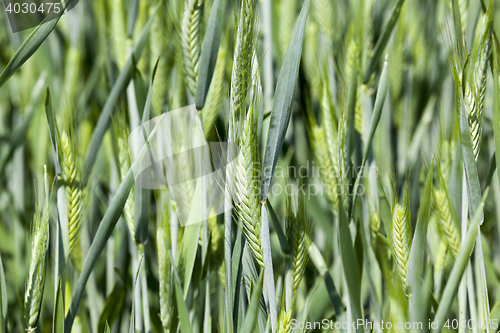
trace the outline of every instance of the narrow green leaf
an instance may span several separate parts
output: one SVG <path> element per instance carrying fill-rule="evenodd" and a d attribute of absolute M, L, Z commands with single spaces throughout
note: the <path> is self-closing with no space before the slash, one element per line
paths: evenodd
<path fill-rule="evenodd" d="M 104 333 L 111 333 L 110 330 L 110 328 L 107 321 L 106 320 L 104 331 Z"/>
<path fill-rule="evenodd" d="M 179 273 L 179 277 L 183 283 L 182 285 L 184 289 L 184 297 L 186 299 L 192 275 L 194 265 L 198 248 L 198 242 L 200 234 L 201 222 L 189 225 L 185 227 L 180 249 L 179 254 L 178 260 L 177 269 Z"/>
<path fill-rule="evenodd" d="M 309 250 L 309 255 L 312 262 L 320 274 L 324 279 L 325 286 L 327 290 L 330 300 L 334 308 L 337 318 L 340 318 L 343 313 L 344 313 L 341 299 L 337 291 L 330 273 L 323 257 L 320 251 L 312 241 Z"/>
<path fill-rule="evenodd" d="M 132 76 L 131 78 L 134 90 L 137 109 L 138 111 L 143 113 L 145 106 L 147 97 L 146 84 L 138 68 L 137 69 L 137 64 L 133 54 L 132 55 Z M 154 73 L 156 69 L 153 70 L 152 81 L 155 75 Z M 138 117 L 141 118 L 141 114 L 139 114 Z"/>
<path fill-rule="evenodd" d="M 489 190 L 488 188 L 484 193 L 482 200 L 474 216 L 473 221 L 470 225 L 465 240 L 462 244 L 458 258 L 456 260 L 444 290 L 437 310 L 433 321 L 438 321 L 439 328 L 433 331 L 435 332 L 439 332 L 443 326 L 448 315 L 452 304 L 457 294 L 458 287 L 470 258 L 477 238 L 479 233 L 479 226 L 482 220 L 484 204 L 488 194 Z"/>
<path fill-rule="evenodd" d="M 134 207 L 135 234 L 134 238 L 137 243 L 145 244 L 148 239 L 149 222 L 150 218 L 151 196 L 151 190 L 137 186 L 135 187 Z M 142 89 L 136 89 L 136 99 L 139 107 L 143 108 L 141 124 L 143 130 L 145 142 L 147 138 L 146 132 L 143 126 L 150 118 L 152 99 L 152 89 L 158 66 L 159 59 L 158 57 L 153 68 L 151 79 L 145 101 L 142 96 L 139 100 L 137 91 Z M 135 70 L 134 84 L 145 87 L 139 72 Z M 152 156 L 151 161 L 158 160 L 153 157 L 153 152 L 148 146 L 148 154 Z"/>
<path fill-rule="evenodd" d="M 497 170 L 496 155 L 496 153 L 493 153 L 492 158 L 491 156 L 490 163 L 486 179 L 485 184 L 486 187 L 490 186 L 494 175 L 496 170 Z"/>
<path fill-rule="evenodd" d="M 277 311 L 276 292 L 274 280 L 273 266 L 271 248 L 269 230 L 269 225 L 267 209 L 265 205 L 261 205 L 261 237 L 262 247 L 264 266 L 265 267 L 264 276 L 266 287 L 267 292 L 269 309 L 273 331 L 277 328 Z"/>
<path fill-rule="evenodd" d="M 64 333 L 64 298 L 62 284 L 61 276 L 59 276 L 57 285 L 56 298 L 54 304 L 54 310 L 52 328 L 52 333 Z"/>
<path fill-rule="evenodd" d="M 173 266 L 175 295 L 177 308 L 178 313 L 181 327 L 180 332 L 187 333 L 191 333 L 192 330 L 189 318 L 188 310 L 183 295 L 188 293 L 185 291 L 183 292 L 180 282 L 179 276 L 176 268 Z M 170 248 L 168 250 L 170 257 L 171 255 Z"/>
<path fill-rule="evenodd" d="M 55 14 L 54 11 L 49 15 L 35 28 L 21 45 L 0 75 L 0 89 L 14 73 L 17 70 L 33 55 L 56 26 L 60 18 L 63 14 L 70 0 L 65 3 L 63 0 L 62 4 L 62 8 L 59 14 Z"/>
<path fill-rule="evenodd" d="M 415 295 L 415 293 L 420 293 L 420 288 L 418 288 L 421 284 L 420 280 L 424 269 L 424 262 L 427 238 L 427 233 L 429 220 L 432 185 L 434 163 L 434 159 L 433 157 L 427 177 L 426 183 L 422 197 L 412 243 L 408 265 L 406 284 L 410 294 L 410 314 L 419 312 L 416 302 L 418 299 Z"/>
<path fill-rule="evenodd" d="M 247 294 L 250 295 L 252 294 L 250 283 L 252 281 L 257 281 L 259 277 L 255 265 L 254 260 L 247 245 L 245 246 L 243 252 L 242 264 L 243 266 L 243 275 Z M 262 294 L 260 300 L 259 314 L 258 319 L 259 325 L 259 329 L 261 333 L 265 332 L 265 327 L 268 320 L 268 314 L 265 302 L 264 294 Z"/>
<path fill-rule="evenodd" d="M 115 106 L 116 101 L 122 92 L 127 86 L 131 78 L 132 72 L 133 58 L 139 60 L 149 35 L 149 31 L 156 14 L 159 5 L 157 5 L 143 29 L 140 36 L 137 41 L 132 50 L 132 54 L 128 59 L 115 82 L 106 102 L 103 108 L 91 137 L 86 156 L 85 158 L 84 169 L 82 177 L 82 183 L 86 184 L 91 173 L 92 168 L 95 162 L 103 137 L 109 126 L 111 118 L 111 113 Z"/>
<path fill-rule="evenodd" d="M 8 314 L 8 302 L 6 285 L 2 259 L 0 254 L 0 330 L 3 332 L 7 332 Z"/>
<path fill-rule="evenodd" d="M 297 83 L 300 62 L 304 37 L 304 33 L 309 10 L 310 0 L 306 0 L 303 5 L 302 9 L 295 25 L 279 76 L 275 94 L 271 116 L 269 129 L 264 158 L 261 197 L 262 202 L 266 200 L 274 171 L 283 143 L 289 122 Z"/>
<path fill-rule="evenodd" d="M 465 54 L 466 52 L 463 41 L 462 26 L 460 14 L 460 7 L 457 0 L 452 0 L 453 21 L 454 25 L 454 30 L 456 46 L 456 50 L 458 57 L 461 61 L 465 60 Z"/>
<path fill-rule="evenodd" d="M 130 319 L 129 333 L 135 333 L 135 310 L 136 306 L 135 305 L 136 299 L 135 295 L 136 295 L 135 291 L 138 286 L 137 285 L 137 281 L 139 277 L 142 262 L 144 258 L 144 255 L 142 255 L 138 264 L 138 266 L 137 271 L 135 275 L 132 293 L 132 295 L 131 316 L 130 315 L 131 321 Z"/>
<path fill-rule="evenodd" d="M 400 14 L 401 8 L 405 0 L 398 0 L 391 13 L 389 19 L 385 24 L 382 30 L 382 32 L 374 48 L 373 53 L 368 63 L 364 76 L 363 82 L 365 85 L 369 81 L 372 74 L 375 69 L 378 62 L 386 46 L 392 31 L 395 25 Z"/>
<path fill-rule="evenodd" d="M 356 202 L 358 188 L 361 180 L 361 177 L 366 175 L 363 174 L 364 170 L 364 166 L 366 162 L 371 145 L 372 140 L 376 130 L 381 117 L 382 111 L 385 101 L 387 94 L 388 87 L 387 72 L 387 61 L 385 61 L 383 69 L 381 75 L 377 94 L 373 113 L 370 126 L 369 134 L 367 139 L 362 161 L 361 166 L 361 172 L 357 173 L 356 179 L 353 190 L 353 197 L 350 212 L 350 216 L 353 217 L 353 212 Z"/>
<path fill-rule="evenodd" d="M 261 273 L 258 282 L 254 287 L 251 297 L 250 302 L 245 318 L 242 328 L 239 332 L 253 332 L 254 330 L 259 309 L 259 305 L 260 299 L 263 283 L 264 275 L 262 271 Z"/>
<path fill-rule="evenodd" d="M 208 21 L 205 34 L 201 49 L 201 53 L 198 65 L 198 76 L 196 84 L 195 102 L 197 110 L 201 110 L 204 106 L 206 98 L 215 67 L 217 58 L 224 19 L 223 16 L 225 9 L 225 0 L 214 0 Z"/>
<path fill-rule="evenodd" d="M 273 224 L 275 230 L 277 234 L 282 252 L 286 255 L 290 253 L 290 249 L 287 238 L 284 233 L 280 222 L 270 202 L 268 201 L 267 200 L 266 204 L 269 211 L 269 215 Z"/>
<path fill-rule="evenodd" d="M 98 326 L 98 332 L 101 332 L 105 326 L 109 324 L 113 325 L 114 321 L 118 318 L 123 308 L 124 303 L 126 294 L 126 290 L 120 277 L 105 302 L 104 307 L 100 316 Z"/>
<path fill-rule="evenodd" d="M 391 220 L 392 214 L 391 203 L 390 205 L 391 199 L 386 195 L 382 181 L 382 180 L 377 173 L 377 180 L 379 200 L 380 210 L 382 220 L 387 237 L 390 238 L 392 229 L 391 226 Z"/>
<path fill-rule="evenodd" d="M 339 196 L 339 207 L 338 211 L 339 221 L 338 220 L 339 228 L 338 235 L 339 237 L 340 249 L 344 271 L 346 281 L 352 308 L 352 315 L 353 321 L 364 318 L 362 314 L 360 287 L 361 279 L 357 268 L 358 266 L 356 256 L 354 250 L 349 227 L 349 223 L 342 202 L 342 196 Z"/>
<path fill-rule="evenodd" d="M 241 284 L 243 273 L 243 268 L 242 263 L 243 253 L 245 246 L 245 240 L 243 235 L 241 229 L 238 228 L 237 232 L 236 241 L 234 245 L 232 256 L 231 264 L 232 274 L 232 292 L 233 306 L 232 304 L 233 323 L 235 323 L 235 331 L 237 331 L 237 323 L 241 322 L 241 318 L 239 316 L 242 306 L 240 296 L 241 298 Z"/>
<path fill-rule="evenodd" d="M 127 18 L 127 37 L 132 38 L 139 10 L 139 0 L 131 0 L 129 4 L 129 6 Z"/>

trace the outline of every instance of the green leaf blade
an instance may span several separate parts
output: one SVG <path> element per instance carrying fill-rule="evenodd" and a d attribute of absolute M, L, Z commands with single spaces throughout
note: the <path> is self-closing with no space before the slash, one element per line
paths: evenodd
<path fill-rule="evenodd" d="M 263 174 L 261 196 L 262 201 L 266 201 L 275 166 L 278 160 L 290 119 L 297 81 L 304 37 L 305 28 L 310 6 L 310 0 L 306 0 L 304 3 L 293 32 L 285 57 L 276 88 L 271 117 L 268 137 L 265 150 L 265 154 L 263 166 Z"/>

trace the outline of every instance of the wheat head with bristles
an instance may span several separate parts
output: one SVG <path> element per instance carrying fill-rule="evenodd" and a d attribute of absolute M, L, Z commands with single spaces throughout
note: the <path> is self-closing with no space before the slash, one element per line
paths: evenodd
<path fill-rule="evenodd" d="M 40 313 L 44 289 L 48 248 L 49 244 L 49 227 L 50 187 L 46 167 L 44 164 L 44 184 L 45 188 L 43 204 L 43 208 L 37 204 L 33 221 L 32 238 L 31 257 L 26 286 L 24 301 L 24 324 L 26 333 L 35 331 Z"/>
<path fill-rule="evenodd" d="M 68 213 L 69 245 L 69 249 L 70 255 L 74 250 L 78 251 L 79 238 L 81 230 L 83 218 L 84 202 L 82 186 L 80 181 L 81 175 L 76 159 L 76 155 L 73 136 L 72 132 L 61 131 L 60 140 L 61 153 L 62 157 L 61 162 L 62 178 L 66 194 L 67 207 Z"/>
<path fill-rule="evenodd" d="M 111 0 L 108 5 L 107 9 L 109 14 L 108 28 L 108 32 L 107 38 L 110 42 L 111 48 L 111 52 L 118 69 L 122 69 L 126 62 L 127 56 L 127 40 L 126 21 L 124 0 Z"/>
<path fill-rule="evenodd" d="M 290 254 L 293 259 L 293 304 L 296 298 L 300 281 L 301 281 L 309 259 L 308 252 L 310 240 L 311 228 L 311 222 L 308 216 L 305 200 L 301 194 L 298 201 L 297 213 L 288 215 L 285 226 L 289 245 L 291 250 Z"/>
<path fill-rule="evenodd" d="M 258 154 L 258 143 L 256 134 L 257 130 L 255 121 L 254 110 L 256 105 L 252 104 L 246 116 L 240 142 L 240 154 L 236 164 L 234 180 L 234 193 L 237 204 L 237 212 L 239 219 L 240 226 L 246 238 L 254 256 L 261 267 L 264 267 L 263 256 L 260 233 L 261 222 L 260 217 L 260 211 L 261 207 L 260 200 L 260 173 Z"/>
<path fill-rule="evenodd" d="M 321 30 L 331 42 L 333 40 L 335 29 L 334 23 L 332 23 L 336 21 L 333 18 L 335 17 L 334 6 L 333 2 L 326 0 L 312 0 L 313 9 L 313 13 L 314 17 L 318 24 Z"/>
<path fill-rule="evenodd" d="M 201 46 L 200 26 L 202 17 L 203 7 L 203 0 L 186 0 L 184 8 L 183 17 L 181 28 L 181 41 L 182 55 L 184 70 L 186 75 L 185 79 L 192 96 L 195 96 L 198 71 L 198 65 L 200 56 Z"/>
<path fill-rule="evenodd" d="M 322 126 L 313 125 L 313 127 L 310 131 L 311 141 L 313 156 L 321 178 L 326 184 L 326 194 L 332 205 L 334 214 L 337 215 L 338 203 L 337 182 L 335 168 L 333 167 L 332 162 L 336 162 L 330 156 L 324 127 Z"/>
<path fill-rule="evenodd" d="M 438 230 L 442 237 L 445 243 L 453 258 L 457 258 L 460 251 L 460 234 L 457 226 L 453 218 L 451 204 L 447 195 L 445 191 L 436 189 L 433 190 L 436 215 L 436 222 Z"/>
<path fill-rule="evenodd" d="M 408 180 L 405 185 L 405 195 L 404 204 L 400 205 L 397 201 L 396 194 L 394 195 L 395 199 L 392 210 L 392 220 L 391 243 L 391 248 L 395 264 L 404 287 L 406 284 L 407 267 L 410 254 L 411 244 L 411 223 L 409 201 L 409 187 Z"/>
<path fill-rule="evenodd" d="M 230 104 L 230 112 L 234 122 L 245 114 L 246 109 L 245 104 L 248 91 L 250 87 L 252 72 L 252 62 L 255 50 L 256 38 L 256 0 L 243 0 L 239 14 L 236 41 L 234 51 L 231 79 Z"/>

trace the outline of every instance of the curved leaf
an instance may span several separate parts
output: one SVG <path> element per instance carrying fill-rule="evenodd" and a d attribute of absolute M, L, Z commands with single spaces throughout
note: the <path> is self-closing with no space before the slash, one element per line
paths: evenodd
<path fill-rule="evenodd" d="M 266 200 L 268 193 L 272 177 L 283 143 L 289 122 L 297 83 L 300 62 L 304 38 L 304 33 L 309 10 L 310 0 L 306 0 L 303 5 L 302 9 L 295 25 L 280 73 L 276 89 L 271 116 L 270 124 L 264 158 L 261 197 L 262 201 Z"/>

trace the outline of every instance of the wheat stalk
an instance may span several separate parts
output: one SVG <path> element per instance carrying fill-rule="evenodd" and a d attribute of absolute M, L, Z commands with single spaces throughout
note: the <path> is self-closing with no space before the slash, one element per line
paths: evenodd
<path fill-rule="evenodd" d="M 24 323 L 26 332 L 32 332 L 36 329 L 36 325 L 40 314 L 41 307 L 44 289 L 47 258 L 47 254 L 49 243 L 49 225 L 50 189 L 46 166 L 44 164 L 44 176 L 45 196 L 43 202 L 43 208 L 39 205 L 36 206 L 33 222 L 31 256 L 28 279 L 27 279 L 24 303 Z"/>
<path fill-rule="evenodd" d="M 181 44 L 183 64 L 186 77 L 185 79 L 192 96 L 195 96 L 198 72 L 198 68 L 201 46 L 200 26 L 203 8 L 203 0 L 186 0 L 185 4 L 181 29 Z"/>
<path fill-rule="evenodd" d="M 295 301 L 297 295 L 299 284 L 302 279 L 309 258 L 308 253 L 311 229 L 311 225 L 306 208 L 306 204 L 302 195 L 301 195 L 298 202 L 297 213 L 288 215 L 285 226 L 288 240 L 291 251 L 290 255 L 293 259 L 293 300 Z"/>

